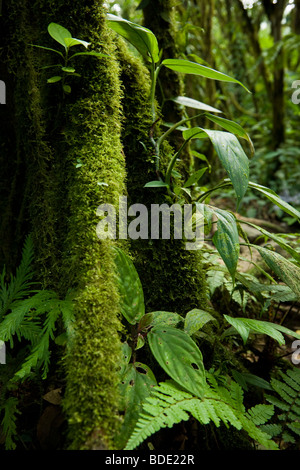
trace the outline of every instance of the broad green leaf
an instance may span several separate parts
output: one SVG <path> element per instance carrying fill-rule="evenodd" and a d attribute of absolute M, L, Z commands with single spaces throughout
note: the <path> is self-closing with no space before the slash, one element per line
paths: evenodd
<path fill-rule="evenodd" d="M 174 102 L 181 105 L 195 109 L 201 110 L 209 112 L 221 113 L 222 111 L 219 110 L 206 104 L 194 99 L 188 97 L 182 96 L 178 96 L 170 100 Z"/>
<path fill-rule="evenodd" d="M 207 78 L 227 82 L 236 83 L 242 86 L 246 91 L 250 92 L 241 82 L 225 74 L 208 67 L 201 65 L 201 64 L 184 59 L 166 59 L 161 63 L 166 67 L 178 72 L 188 74 L 193 74 L 201 76 Z"/>
<path fill-rule="evenodd" d="M 251 245 L 257 249 L 266 263 L 273 272 L 284 282 L 289 286 L 296 295 L 300 298 L 300 268 L 290 261 L 286 259 L 278 253 L 270 250 L 261 246 Z"/>
<path fill-rule="evenodd" d="M 253 153 L 254 155 L 254 149 L 253 144 L 249 136 L 245 130 L 237 123 L 233 121 L 216 116 L 206 113 L 207 118 L 214 122 L 228 131 L 246 140 L 247 140 L 250 145 L 252 155 Z"/>
<path fill-rule="evenodd" d="M 119 248 L 114 248 L 115 254 L 115 263 L 117 271 L 118 282 L 121 300 L 121 312 L 128 322 L 133 325 L 137 323 L 145 313 L 144 297 L 141 283 L 137 272 L 131 259 Z"/>
<path fill-rule="evenodd" d="M 78 45 L 82 45 L 86 48 L 88 48 L 88 47 L 91 43 L 86 41 L 75 38 L 70 37 L 72 38 L 67 37 L 69 38 L 65 38 L 65 43 L 68 48 Z"/>
<path fill-rule="evenodd" d="M 152 389 L 157 383 L 154 374 L 148 366 L 139 362 L 135 362 L 134 364 L 130 364 L 129 363 L 121 377 L 120 386 L 120 409 L 125 412 L 125 414 L 118 438 L 123 447 L 133 430 L 142 408 L 142 404 L 149 395 Z"/>
<path fill-rule="evenodd" d="M 196 343 L 192 340 L 188 334 L 183 331 L 170 326 L 157 325 L 153 327 L 148 336 L 149 345 L 152 353 L 160 365 L 169 376 L 188 391 L 201 398 L 203 395 L 206 382 L 202 354 Z"/>
<path fill-rule="evenodd" d="M 208 168 L 208 166 L 197 171 L 189 177 L 185 184 L 184 183 L 184 188 L 190 187 L 191 186 L 199 181 Z"/>
<path fill-rule="evenodd" d="M 255 333 L 268 335 L 278 342 L 281 345 L 286 344 L 283 336 L 279 330 L 280 325 L 264 321 L 257 320 L 245 318 L 234 318 L 224 315 L 224 318 L 239 332 L 243 339 L 245 344 L 247 340 L 251 330 Z M 290 330 L 284 328 L 285 333 Z"/>
<path fill-rule="evenodd" d="M 271 386 L 267 381 L 256 375 L 248 373 L 240 372 L 236 370 L 231 370 L 233 378 L 238 382 L 241 387 L 248 391 L 247 383 L 266 390 L 273 390 Z"/>
<path fill-rule="evenodd" d="M 161 324 L 161 325 L 172 326 L 177 326 L 180 321 L 183 321 L 183 319 L 179 314 L 172 312 L 158 311 L 154 311 L 156 312 L 152 312 L 148 315 L 151 315 L 151 325 L 154 326 Z"/>
<path fill-rule="evenodd" d="M 249 188 L 250 187 L 257 190 L 263 194 L 271 201 L 281 209 L 293 217 L 300 220 L 300 212 L 294 208 L 289 204 L 280 198 L 275 192 L 268 188 L 252 182 L 250 180 L 249 184 Z"/>
<path fill-rule="evenodd" d="M 199 309 L 194 309 L 190 311 L 186 314 L 186 315 L 184 323 L 184 329 L 187 333 L 187 334 L 191 336 L 192 335 L 199 330 L 207 323 L 211 321 L 216 322 L 218 321 L 209 313 L 203 310 Z"/>
<path fill-rule="evenodd" d="M 205 134 L 209 137 L 214 147 L 223 166 L 228 174 L 237 196 L 238 207 L 247 190 L 249 179 L 249 160 L 235 135 L 222 131 L 209 130 L 196 127 L 183 132 L 184 139 L 195 138 L 205 138 Z"/>
<path fill-rule="evenodd" d="M 55 83 L 63 79 L 62 78 L 61 76 L 52 76 L 54 77 L 50 77 L 47 81 L 49 83 Z"/>
<path fill-rule="evenodd" d="M 140 53 L 145 59 L 149 61 L 149 59 L 155 63 L 159 62 L 159 49 L 157 40 L 155 35 L 148 29 L 139 25 L 119 17 L 111 14 L 107 14 L 108 25 L 116 32 L 131 43 Z"/>
<path fill-rule="evenodd" d="M 58 24 L 51 22 L 48 26 L 48 31 L 51 37 L 67 49 L 68 45 L 67 47 L 66 39 L 71 39 L 71 33 L 65 28 Z"/>
<path fill-rule="evenodd" d="M 149 182 L 144 185 L 145 188 L 155 188 L 164 187 L 168 187 L 168 184 L 162 181 L 154 180 L 156 181 L 153 181 Z"/>
<path fill-rule="evenodd" d="M 236 221 L 234 215 L 226 211 L 220 209 L 214 208 L 214 212 L 215 212 L 218 218 L 217 226 L 217 230 L 213 237 L 213 242 L 217 249 L 234 281 L 240 251 L 239 236 Z"/>

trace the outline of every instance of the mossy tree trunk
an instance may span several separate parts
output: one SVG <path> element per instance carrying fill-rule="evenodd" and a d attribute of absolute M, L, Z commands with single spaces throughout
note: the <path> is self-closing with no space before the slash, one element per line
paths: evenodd
<path fill-rule="evenodd" d="M 12 238 L 19 228 L 25 237 L 26 230 L 32 232 L 35 245 L 38 279 L 44 288 L 52 288 L 64 297 L 71 289 L 75 307 L 75 336 L 65 358 L 66 384 L 64 407 L 69 423 L 69 446 L 76 449 L 110 447 L 118 420 L 117 368 L 120 356 L 118 293 L 115 281 L 111 242 L 98 240 L 96 234 L 97 219 L 96 210 L 101 203 L 117 204 L 119 193 L 123 192 L 125 171 L 120 141 L 121 123 L 121 95 L 118 64 L 114 58 L 115 47 L 105 23 L 102 1 L 59 0 L 52 2 L 41 0 L 35 2 L 13 0 L 4 3 L 1 22 L 2 55 L 9 87 L 7 111 L 9 119 L 5 127 L 1 125 L 1 162 L 5 169 L 1 182 L 1 190 L 7 203 L 7 211 L 0 229 L 4 239 L 7 232 Z M 41 71 L 40 66 L 54 64 L 55 54 L 31 47 L 30 43 L 60 48 L 47 33 L 47 24 L 55 21 L 70 30 L 73 36 L 89 41 L 96 50 L 109 54 L 110 58 L 77 57 L 76 70 L 82 76 L 73 78 L 71 95 L 63 97 L 60 84 L 47 85 L 50 70 Z M 12 252 L 14 243 L 6 236 L 6 248 Z M 3 177 L 8 177 L 10 189 L 6 188 Z M 83 164 L 76 169 L 77 158 Z M 1 107 L 3 123 L 6 117 Z"/>
<path fill-rule="evenodd" d="M 184 316 L 190 309 L 204 307 L 207 302 L 205 275 L 202 265 L 201 251 L 187 251 L 183 240 L 174 240 L 171 236 L 171 240 L 162 240 L 140 239 L 131 241 L 131 250 L 135 259 L 135 264 L 140 276 L 144 290 L 147 312 L 158 310 L 165 311 L 175 311 Z M 167 200 L 163 189 L 156 190 L 144 188 L 145 183 L 156 179 L 154 149 L 150 139 L 152 123 L 151 107 L 149 102 L 150 90 L 149 73 L 142 63 L 128 52 L 121 40 L 119 48 L 119 60 L 121 68 L 121 79 L 124 86 L 124 102 L 123 106 L 126 125 L 123 130 L 122 137 L 126 159 L 128 195 L 128 205 L 137 203 L 146 205 L 150 219 L 151 204 L 160 204 L 167 203 L 171 205 L 175 201 Z M 167 144 L 163 148 L 159 167 L 164 171 L 174 151 L 171 145 Z M 160 132 L 159 127 L 156 126 L 156 133 Z"/>

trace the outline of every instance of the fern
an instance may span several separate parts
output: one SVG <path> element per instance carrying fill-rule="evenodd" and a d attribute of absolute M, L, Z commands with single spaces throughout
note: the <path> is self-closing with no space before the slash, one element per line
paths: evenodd
<path fill-rule="evenodd" d="M 267 433 L 260 430 L 257 425 L 265 423 L 273 414 L 273 405 L 260 405 L 260 408 L 255 407 L 246 412 L 243 402 L 243 392 L 240 386 L 236 383 L 232 381 L 228 387 L 219 386 L 211 375 L 205 393 L 202 399 L 194 396 L 190 393 L 181 389 L 174 381 L 166 381 L 153 388 L 151 394 L 143 404 L 143 410 L 137 422 L 134 430 L 126 445 L 125 450 L 130 450 L 135 448 L 141 444 L 144 440 L 161 429 L 167 427 L 171 427 L 175 424 L 187 420 L 192 416 L 204 425 L 208 424 L 212 421 L 218 428 L 222 421 L 226 426 L 231 425 L 239 430 L 244 429 L 250 437 L 261 444 L 267 449 L 277 449 L 277 445 L 272 441 Z"/>
<path fill-rule="evenodd" d="M 10 283 L 5 282 L 6 273 L 4 268 L 0 276 L 0 340 L 9 343 L 13 349 L 15 340 L 29 342 L 29 355 L 24 359 L 24 352 L 21 361 L 17 359 L 17 366 L 14 366 L 9 378 L 2 383 L 0 389 L 0 411 L 4 416 L 2 421 L 6 450 L 15 448 L 13 437 L 16 433 L 17 398 L 6 398 L 6 391 L 17 385 L 20 380 L 28 377 L 34 369 L 42 370 L 42 378 L 46 378 L 48 373 L 51 353 L 50 341 L 55 339 L 55 333 L 59 319 L 62 318 L 62 325 L 66 333 L 67 339 L 71 339 L 73 332 L 73 325 L 74 321 L 72 300 L 67 298 L 62 301 L 55 292 L 48 290 L 33 290 L 33 272 L 31 268 L 33 257 L 33 246 L 31 238 L 27 236 L 22 253 L 22 259 L 15 276 L 11 275 Z"/>
<path fill-rule="evenodd" d="M 2 408 L 4 412 L 4 416 L 2 420 L 3 433 L 4 433 L 6 439 L 5 443 L 6 447 L 6 450 L 13 450 L 17 447 L 13 439 L 16 434 L 16 415 L 20 413 L 17 408 L 18 402 L 17 398 L 13 397 L 8 398 L 0 409 L 1 410 Z"/>
<path fill-rule="evenodd" d="M 271 383 L 272 389 L 276 392 L 278 396 L 271 395 L 267 395 L 266 399 L 279 410 L 279 414 L 277 415 L 278 423 L 269 426 L 265 425 L 264 429 L 273 436 L 278 436 L 280 439 L 280 444 L 283 442 L 293 444 L 295 445 L 300 435 L 300 370 L 296 368 L 295 369 L 289 370 L 286 373 L 280 372 L 282 380 L 274 378 L 271 379 Z"/>
<path fill-rule="evenodd" d="M 32 282 L 33 274 L 31 265 L 32 263 L 34 252 L 32 239 L 30 235 L 28 235 L 25 241 L 22 252 L 22 258 L 20 264 L 16 270 L 15 277 L 11 273 L 9 285 L 5 282 L 6 274 L 5 266 L 0 276 L 0 321 L 6 313 L 9 310 L 16 307 L 19 300 L 23 298 L 32 292 L 32 287 L 34 283 Z"/>

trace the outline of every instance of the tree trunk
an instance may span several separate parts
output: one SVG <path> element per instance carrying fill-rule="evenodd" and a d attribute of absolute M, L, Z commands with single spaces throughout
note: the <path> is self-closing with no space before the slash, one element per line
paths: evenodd
<path fill-rule="evenodd" d="M 110 242 L 98 240 L 96 234 L 97 219 L 96 210 L 101 203 L 117 204 L 119 193 L 123 192 L 125 171 L 120 141 L 121 123 L 121 92 L 118 77 L 119 69 L 114 56 L 114 44 L 104 22 L 104 12 L 100 1 L 58 0 L 54 3 L 41 0 L 36 2 L 12 0 L 4 3 L 2 20 L 2 41 L 4 62 L 9 74 L 8 119 L 2 114 L 1 132 L 2 160 L 8 156 L 1 179 L 1 190 L 8 204 L 8 212 L 2 223 L 1 231 L 13 236 L 22 213 L 22 235 L 25 236 L 24 228 L 32 232 L 35 246 L 38 279 L 44 288 L 52 288 L 63 296 L 71 290 L 75 307 L 75 335 L 64 362 L 66 381 L 64 407 L 69 423 L 69 447 L 76 449 L 110 447 L 117 423 L 118 387 L 117 369 L 120 358 L 118 292 L 114 275 L 114 265 Z M 73 36 L 89 41 L 96 50 L 109 54 L 110 58 L 76 57 L 76 71 L 82 75 L 73 79 L 71 95 L 62 95 L 60 84 L 47 85 L 48 70 L 41 72 L 40 67 L 54 63 L 55 55 L 44 50 L 33 48 L 30 44 L 60 48 L 47 33 L 47 26 L 53 20 L 70 30 Z M 3 189 L 7 175 L 12 183 L 10 190 Z M 14 245 L 7 237 L 7 249 Z M 80 168 L 75 167 L 79 157 L 82 163 Z M 97 182 L 105 182 L 108 186 L 99 186 Z M 25 199 L 27 210 L 23 210 Z"/>

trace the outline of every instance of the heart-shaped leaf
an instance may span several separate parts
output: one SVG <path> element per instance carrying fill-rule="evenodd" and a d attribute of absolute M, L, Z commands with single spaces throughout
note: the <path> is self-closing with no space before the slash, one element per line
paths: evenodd
<path fill-rule="evenodd" d="M 48 31 L 51 37 L 67 49 L 68 45 L 67 47 L 66 39 L 71 39 L 71 33 L 67 29 L 56 23 L 51 22 L 48 26 Z"/>
<path fill-rule="evenodd" d="M 206 382 L 202 354 L 200 350 L 196 344 L 186 332 L 170 326 L 157 325 L 153 327 L 148 336 L 149 345 L 154 356 L 160 365 L 170 377 L 187 390 L 199 397 L 203 396 L 205 386 Z"/>

